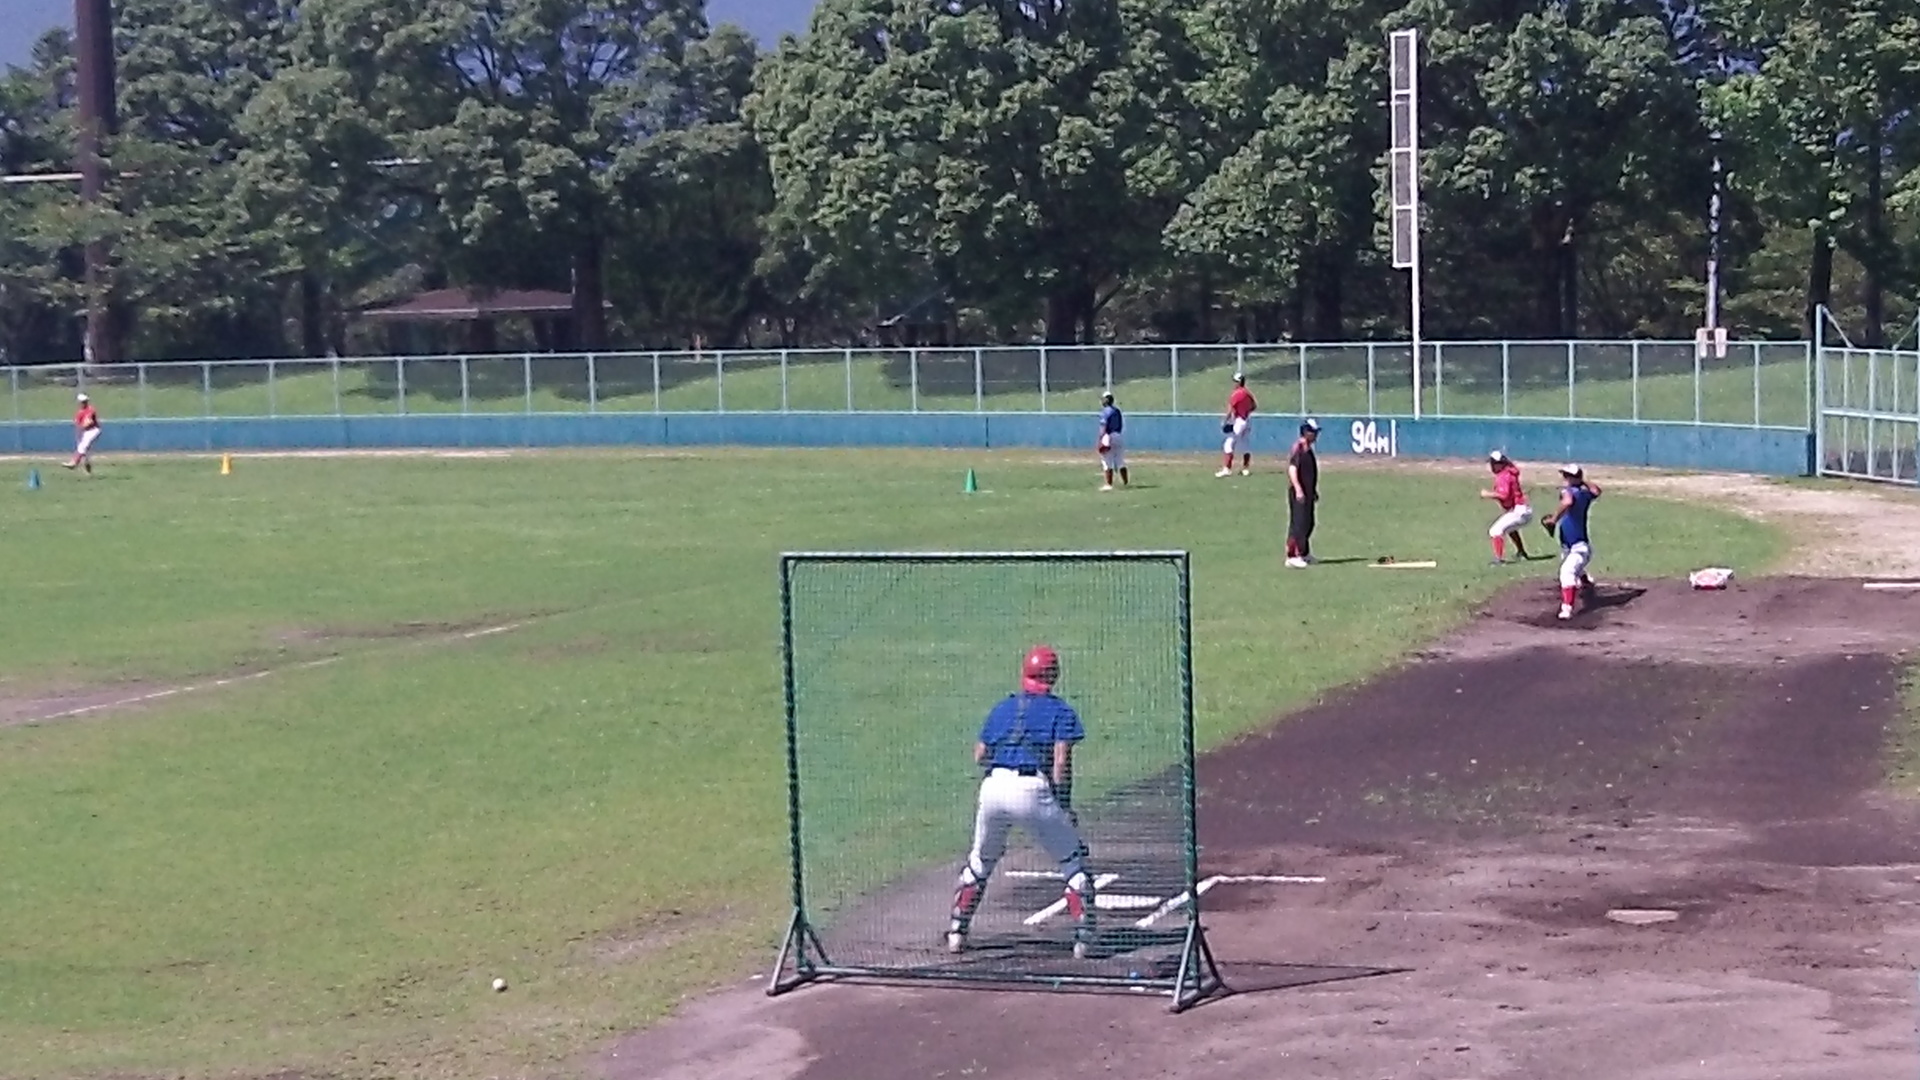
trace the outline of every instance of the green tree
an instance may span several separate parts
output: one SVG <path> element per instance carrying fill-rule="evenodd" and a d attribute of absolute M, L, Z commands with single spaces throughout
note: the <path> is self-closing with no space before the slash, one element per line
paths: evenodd
<path fill-rule="evenodd" d="M 969 0 L 933 5 L 907 0 L 827 0 L 804 39 L 787 42 L 763 67 L 747 114 L 771 167 L 775 202 L 769 229 L 783 250 L 804 252 L 807 291 L 847 290 L 880 303 L 910 302 L 931 291 L 982 310 L 989 323 L 1010 330 L 1041 314 L 1047 341 L 1088 340 L 1098 311 L 1131 274 L 1162 258 L 1158 235 L 1183 194 L 1182 106 L 1175 96 L 1184 47 L 1167 7 L 1138 0 L 1026 3 L 1015 0 Z"/>

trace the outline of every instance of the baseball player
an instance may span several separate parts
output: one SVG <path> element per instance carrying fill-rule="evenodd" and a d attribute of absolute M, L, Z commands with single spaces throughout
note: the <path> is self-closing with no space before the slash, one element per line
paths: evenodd
<path fill-rule="evenodd" d="M 1529 559 L 1520 530 L 1534 518 L 1521 485 L 1519 467 L 1503 451 L 1496 449 L 1489 454 L 1489 464 L 1494 476 L 1494 488 L 1481 490 L 1481 497 L 1496 501 L 1502 512 L 1489 530 L 1494 565 L 1506 565 L 1505 546 L 1511 540 L 1520 559 Z"/>
<path fill-rule="evenodd" d="M 1101 491 L 1112 491 L 1116 471 L 1123 486 L 1131 486 L 1122 446 L 1124 419 L 1121 411 L 1115 404 L 1114 396 L 1110 391 L 1101 396 L 1102 407 L 1098 419 L 1099 430 L 1097 448 L 1103 470 L 1104 482 Z"/>
<path fill-rule="evenodd" d="M 83 392 L 77 395 L 78 407 L 74 419 L 77 435 L 76 449 L 71 460 L 62 465 L 69 469 L 84 466 L 85 473 L 92 474 L 91 448 L 101 434 L 101 426 L 99 417 L 87 394 Z"/>
<path fill-rule="evenodd" d="M 963 952 L 970 924 L 996 864 L 1004 853 L 1009 829 L 1023 827 L 1057 863 L 1066 884 L 1064 898 L 1075 927 L 1074 956 L 1085 959 L 1095 931 L 1095 889 L 1084 863 L 1088 853 L 1071 807 L 1072 753 L 1085 734 L 1076 710 L 1052 693 L 1060 672 L 1059 656 L 1050 646 L 1037 645 L 1024 657 L 1021 689 L 994 706 L 982 724 L 973 758 L 986 771 L 979 790 L 972 847 L 960 874 L 946 939 L 948 952 Z"/>
<path fill-rule="evenodd" d="M 1563 555 L 1559 573 L 1562 599 L 1557 618 L 1564 620 L 1572 618 L 1576 597 L 1584 592 L 1590 600 L 1596 585 L 1587 571 L 1592 555 L 1588 519 L 1590 507 L 1602 494 L 1600 487 L 1587 481 L 1580 466 L 1576 464 L 1565 464 L 1559 469 L 1563 483 L 1558 508 L 1541 521 L 1549 533 L 1557 532 Z"/>
<path fill-rule="evenodd" d="M 1286 544 L 1286 566 L 1303 569 L 1315 562 L 1310 550 L 1310 538 L 1315 526 L 1315 505 L 1318 501 L 1317 480 L 1317 457 L 1314 448 L 1320 428 L 1318 421 L 1309 417 L 1299 426 L 1299 437 L 1291 449 L 1288 458 L 1288 532 Z"/>
<path fill-rule="evenodd" d="M 1229 396 L 1222 422 L 1222 431 L 1226 436 L 1223 446 L 1224 462 L 1216 477 L 1224 478 L 1232 475 L 1234 458 L 1237 453 L 1241 458 L 1241 476 L 1250 475 L 1250 433 L 1251 417 L 1257 408 L 1257 402 L 1246 386 L 1245 373 L 1236 373 L 1233 378 L 1234 388 Z"/>

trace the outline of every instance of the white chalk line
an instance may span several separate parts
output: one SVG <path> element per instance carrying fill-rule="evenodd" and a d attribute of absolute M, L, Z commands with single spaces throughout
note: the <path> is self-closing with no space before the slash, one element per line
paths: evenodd
<path fill-rule="evenodd" d="M 1871 590 L 1920 590 L 1920 581 L 1870 581 L 1863 583 L 1863 588 Z"/>
<path fill-rule="evenodd" d="M 1027 917 L 1023 925 L 1034 926 L 1058 914 L 1066 909 L 1067 899 L 1063 896 L 1047 907 Z M 1095 876 L 1094 883 L 1096 893 L 1107 885 L 1118 879 L 1119 875 L 1115 873 L 1104 873 Z"/>
<path fill-rule="evenodd" d="M 15 722 L 18 727 L 81 717 L 95 713 L 134 706 L 184 695 L 215 690 L 276 675 L 314 669 L 338 662 L 347 656 L 335 655 L 270 669 L 175 686 L 118 699 L 26 718 Z M 526 622 L 514 622 L 430 640 L 469 640 L 507 632 L 523 627 Z M 403 645 L 384 650 L 373 650 L 374 653 L 398 651 Z M 421 642 L 407 643 L 415 646 Z"/>
<path fill-rule="evenodd" d="M 1141 894 L 1107 893 L 1103 891 L 1121 876 L 1116 873 L 1103 873 L 1094 877 L 1096 910 L 1127 911 L 1153 909 L 1150 914 L 1135 922 L 1136 928 L 1145 929 L 1190 902 L 1190 892 L 1184 891 L 1170 899 Z M 1324 884 L 1327 880 L 1323 875 L 1215 875 L 1201 881 L 1196 888 L 1201 896 L 1218 885 L 1233 884 Z M 1045 908 L 1026 917 L 1023 921 L 1026 926 L 1035 926 L 1061 913 L 1067 906 L 1063 896 Z M 1065 876 L 1056 871 L 1014 870 L 1006 872 L 1008 877 L 1029 880 L 1063 880 Z"/>

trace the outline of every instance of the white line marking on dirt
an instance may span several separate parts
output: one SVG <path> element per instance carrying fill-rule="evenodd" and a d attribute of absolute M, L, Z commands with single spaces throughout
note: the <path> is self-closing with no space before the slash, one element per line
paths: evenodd
<path fill-rule="evenodd" d="M 1027 870 L 1009 870 L 1005 872 L 1007 877 L 1018 879 L 1043 879 L 1064 880 L 1064 875 L 1057 871 Z"/>
<path fill-rule="evenodd" d="M 1326 878 L 1321 876 L 1266 875 L 1216 875 L 1199 882 L 1196 892 L 1203 895 L 1217 885 L 1250 883 L 1267 884 L 1325 884 Z M 1149 928 L 1161 919 L 1189 903 L 1192 895 L 1184 891 L 1135 923 L 1136 928 Z"/>
<path fill-rule="evenodd" d="M 1027 917 L 1023 925 L 1034 926 L 1065 910 L 1067 902 L 1064 896 L 1047 907 Z M 1094 883 L 1097 905 L 1097 891 L 1120 877 L 1117 873 L 1106 873 L 1095 876 Z"/>
<path fill-rule="evenodd" d="M 507 632 L 517 629 L 525 625 L 525 623 L 515 622 L 468 632 L 461 635 L 462 639 L 469 640 Z"/>
<path fill-rule="evenodd" d="M 1869 581 L 1863 583 L 1863 588 L 1871 590 L 1920 590 L 1920 582 Z"/>

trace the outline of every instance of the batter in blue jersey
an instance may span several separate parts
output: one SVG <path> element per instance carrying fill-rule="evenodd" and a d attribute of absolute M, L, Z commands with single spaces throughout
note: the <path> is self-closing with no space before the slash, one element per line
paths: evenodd
<path fill-rule="evenodd" d="M 1095 889 L 1083 862 L 1088 854 L 1071 807 L 1072 757 L 1075 746 L 1086 736 L 1076 710 L 1052 692 L 1060 671 L 1058 653 L 1045 645 L 1033 647 L 1023 662 L 1021 689 L 992 707 L 982 725 L 973 758 L 985 771 L 979 790 L 972 846 L 958 881 L 946 938 L 949 952 L 964 951 L 971 923 L 996 864 L 1003 857 L 1011 828 L 1024 828 L 1057 863 L 1065 884 L 1064 901 L 1075 928 L 1074 956 L 1085 959 L 1094 935 Z"/>
<path fill-rule="evenodd" d="M 1115 403 L 1114 395 L 1110 392 L 1102 395 L 1102 406 L 1098 419 L 1097 451 L 1101 461 L 1104 479 L 1102 491 L 1112 491 L 1117 471 L 1122 486 L 1128 486 L 1130 481 L 1122 447 L 1124 422 L 1122 413 Z"/>
<path fill-rule="evenodd" d="M 1600 487 L 1586 480 L 1579 464 L 1566 464 L 1560 469 L 1563 485 L 1558 509 L 1543 519 L 1543 526 L 1551 532 L 1557 530 L 1563 554 L 1560 570 L 1561 602 L 1558 618 L 1565 620 L 1572 617 L 1576 600 L 1584 593 L 1590 603 L 1596 586 L 1587 571 L 1593 554 L 1589 526 L 1590 507 L 1602 494 Z"/>

